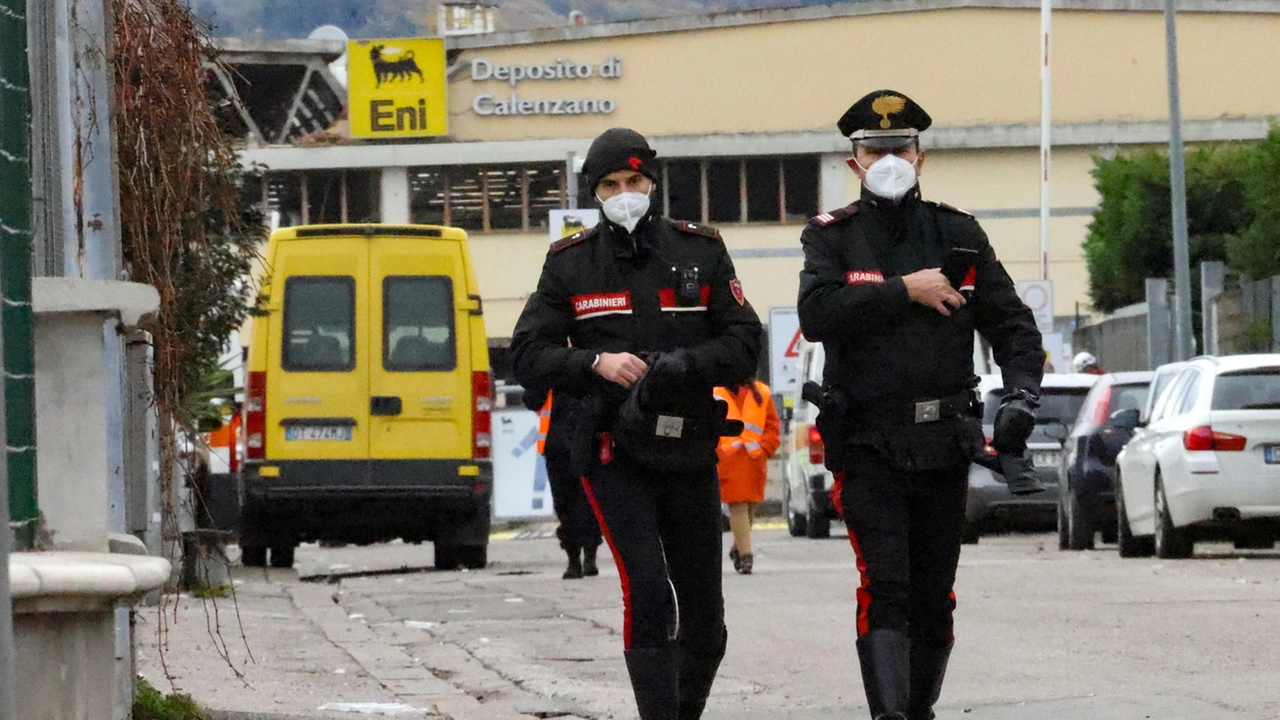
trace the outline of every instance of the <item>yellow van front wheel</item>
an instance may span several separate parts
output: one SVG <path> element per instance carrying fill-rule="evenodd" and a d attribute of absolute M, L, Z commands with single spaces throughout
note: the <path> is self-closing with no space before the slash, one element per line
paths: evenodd
<path fill-rule="evenodd" d="M 437 542 L 434 546 L 434 567 L 440 571 L 452 571 L 460 568 L 471 569 L 484 569 L 487 565 L 487 546 L 479 545 L 448 545 Z"/>

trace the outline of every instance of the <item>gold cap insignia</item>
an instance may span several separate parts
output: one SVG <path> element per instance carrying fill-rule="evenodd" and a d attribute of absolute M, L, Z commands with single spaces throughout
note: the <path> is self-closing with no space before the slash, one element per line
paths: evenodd
<path fill-rule="evenodd" d="M 872 104 L 872 111 L 882 116 L 880 123 L 881 129 L 889 129 L 892 123 L 888 116 L 902 111 L 906 107 L 906 102 L 905 98 L 894 95 L 884 95 L 875 99 Z"/>

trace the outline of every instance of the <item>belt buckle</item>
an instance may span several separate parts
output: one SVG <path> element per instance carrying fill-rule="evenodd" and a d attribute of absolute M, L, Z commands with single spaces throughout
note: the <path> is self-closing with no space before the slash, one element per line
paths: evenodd
<path fill-rule="evenodd" d="M 680 417 L 659 415 L 658 414 L 655 429 L 655 435 L 659 437 L 678 439 L 682 438 L 684 426 L 684 418 Z"/>
<path fill-rule="evenodd" d="M 929 401 L 919 402 L 915 403 L 915 424 L 933 422 L 940 419 L 941 400 L 931 400 Z"/>

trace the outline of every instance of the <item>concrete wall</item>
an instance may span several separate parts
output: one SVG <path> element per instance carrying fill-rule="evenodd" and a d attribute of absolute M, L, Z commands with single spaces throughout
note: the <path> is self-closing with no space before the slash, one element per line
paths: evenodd
<path fill-rule="evenodd" d="M 98 612 L 15 614 L 16 669 L 17 697 L 17 717 L 27 720 L 112 720 L 116 698 L 115 637 L 113 612 L 107 610 Z"/>
<path fill-rule="evenodd" d="M 41 513 L 52 535 L 53 549 L 107 552 L 110 517 L 108 510 L 107 416 L 104 391 L 103 316 L 91 313 L 35 313 L 35 342 L 37 442 L 37 489 Z"/>

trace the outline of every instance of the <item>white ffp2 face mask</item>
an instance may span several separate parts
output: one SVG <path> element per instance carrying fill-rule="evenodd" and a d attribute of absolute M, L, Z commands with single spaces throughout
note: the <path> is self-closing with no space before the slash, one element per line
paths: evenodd
<path fill-rule="evenodd" d="M 624 227 L 629 233 L 634 231 L 637 224 L 648 212 L 650 208 L 650 199 L 649 194 L 636 192 L 622 192 L 600 202 L 602 207 L 603 214 L 611 221 Z"/>
<path fill-rule="evenodd" d="M 863 168 L 865 172 L 864 183 L 869 190 L 876 195 L 894 201 L 900 200 L 917 183 L 916 162 L 908 162 L 896 155 L 890 154 L 884 156 L 872 164 L 870 168 Z"/>

